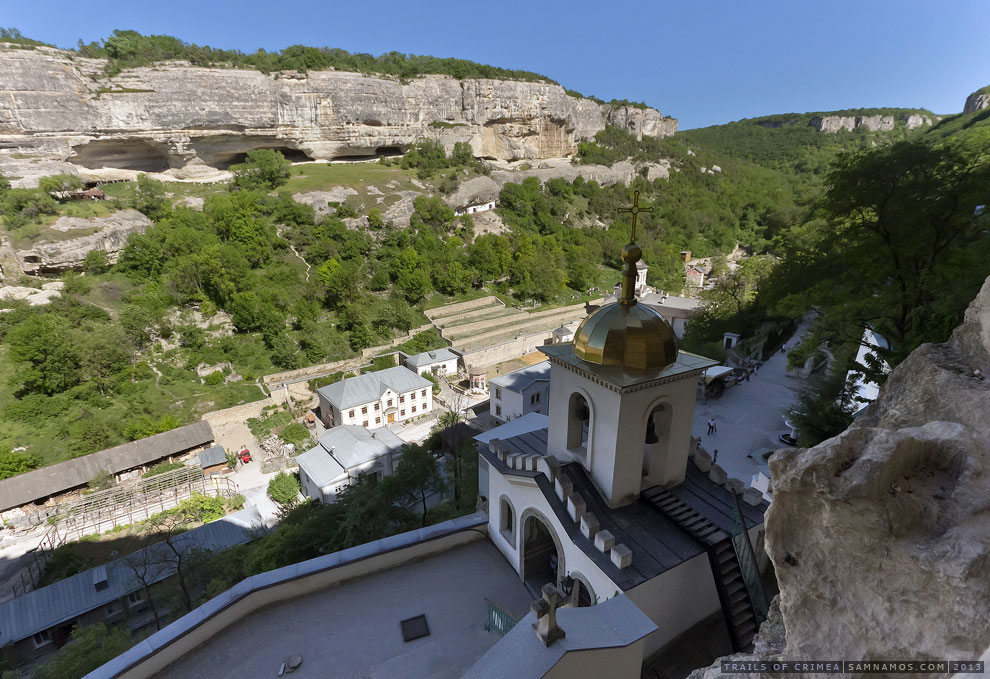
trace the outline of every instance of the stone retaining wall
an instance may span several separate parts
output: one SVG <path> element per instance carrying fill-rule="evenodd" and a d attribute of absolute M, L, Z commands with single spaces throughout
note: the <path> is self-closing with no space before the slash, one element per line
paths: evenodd
<path fill-rule="evenodd" d="M 474 368 L 484 368 L 532 353 L 545 344 L 553 335 L 552 329 L 530 335 L 525 335 L 491 346 L 464 353 L 464 365 L 468 365 Z"/>
<path fill-rule="evenodd" d="M 432 321 L 436 321 L 442 318 L 448 318 L 455 314 L 485 306 L 503 303 L 496 296 L 487 296 L 472 300 L 451 304 L 425 311 L 425 315 Z"/>

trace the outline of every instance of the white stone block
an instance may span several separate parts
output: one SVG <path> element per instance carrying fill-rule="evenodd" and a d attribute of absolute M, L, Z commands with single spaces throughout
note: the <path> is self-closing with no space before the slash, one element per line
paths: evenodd
<path fill-rule="evenodd" d="M 615 539 L 609 530 L 600 530 L 595 537 L 595 547 L 601 552 L 605 553 L 612 549 L 615 543 Z"/>
<path fill-rule="evenodd" d="M 583 497 L 576 493 L 574 493 L 568 497 L 567 506 L 567 510 L 572 520 L 579 522 L 586 512 L 586 502 Z"/>
<path fill-rule="evenodd" d="M 698 469 L 704 473 L 706 473 L 710 470 L 713 463 L 711 455 L 706 451 L 702 449 L 696 449 L 693 453 L 693 459 Z"/>
<path fill-rule="evenodd" d="M 738 494 L 742 492 L 744 485 L 742 481 L 738 479 L 734 478 L 729 478 L 725 483 L 725 487 L 733 493 Z"/>
<path fill-rule="evenodd" d="M 580 528 L 582 535 L 590 540 L 594 540 L 600 528 L 600 524 L 596 516 L 591 513 L 586 513 L 581 517 Z"/>
<path fill-rule="evenodd" d="M 755 506 L 759 506 L 764 499 L 763 494 L 759 489 L 751 487 L 745 489 L 742 494 L 742 500 L 748 504 Z"/>
<path fill-rule="evenodd" d="M 555 489 L 558 497 L 562 502 L 566 502 L 568 496 L 572 493 L 573 487 L 572 481 L 568 478 L 559 474 L 555 481 Z"/>
<path fill-rule="evenodd" d="M 709 471 L 708 476 L 714 482 L 720 485 L 724 484 L 728 478 L 726 472 L 721 466 L 714 464 Z"/>
<path fill-rule="evenodd" d="M 611 560 L 616 567 L 622 569 L 632 564 L 632 552 L 628 547 L 623 544 L 618 544 L 613 547 L 610 554 Z"/>

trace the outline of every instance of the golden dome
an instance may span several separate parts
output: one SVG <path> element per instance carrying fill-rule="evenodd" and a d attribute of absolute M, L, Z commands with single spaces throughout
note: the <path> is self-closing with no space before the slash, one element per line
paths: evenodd
<path fill-rule="evenodd" d="M 678 350 L 673 329 L 664 317 L 653 308 L 633 302 L 632 304 L 617 302 L 605 306 L 586 318 L 578 329 L 574 341 L 574 352 L 576 356 L 589 363 L 640 370 L 663 370 L 675 362 Z"/>

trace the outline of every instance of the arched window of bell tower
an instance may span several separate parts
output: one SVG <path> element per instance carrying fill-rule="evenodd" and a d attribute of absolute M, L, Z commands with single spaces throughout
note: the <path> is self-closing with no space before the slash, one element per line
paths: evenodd
<path fill-rule="evenodd" d="M 586 396 L 579 392 L 575 392 L 570 395 L 568 406 L 567 433 L 566 447 L 569 451 L 587 460 L 593 425 L 593 413 L 590 402 Z"/>
<path fill-rule="evenodd" d="M 669 452 L 672 417 L 672 408 L 670 404 L 661 402 L 651 405 L 647 412 L 644 440 L 643 463 L 642 472 L 644 477 L 651 475 L 657 477 L 664 475 Z"/>

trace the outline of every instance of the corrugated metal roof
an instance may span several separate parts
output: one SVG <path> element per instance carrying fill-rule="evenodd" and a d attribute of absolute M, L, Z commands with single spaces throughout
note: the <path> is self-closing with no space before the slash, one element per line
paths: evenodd
<path fill-rule="evenodd" d="M 356 425 L 342 425 L 329 430 L 320 437 L 319 445 L 296 457 L 300 466 L 319 488 L 325 487 L 347 470 L 358 467 L 401 448 L 405 442 L 387 428 L 379 428 L 372 431 Z"/>
<path fill-rule="evenodd" d="M 16 598 L 0 603 L 0 646 L 20 640 L 64 622 L 70 621 L 83 614 L 140 589 L 142 585 L 136 578 L 134 570 L 121 558 L 38 589 Z M 178 536 L 173 543 L 181 550 L 196 548 L 217 551 L 249 541 L 249 534 L 241 514 L 249 517 L 257 515 L 255 508 L 248 508 Z M 157 582 L 173 574 L 176 567 L 165 559 L 149 558 L 146 562 L 141 556 L 147 552 L 154 557 L 157 553 L 172 554 L 165 545 L 159 543 L 128 555 L 134 564 L 149 563 L 150 580 Z M 107 582 L 107 587 L 99 591 L 94 587 L 99 577 Z"/>
<path fill-rule="evenodd" d="M 550 375 L 550 361 L 544 361 L 489 380 L 489 391 L 493 385 L 516 392 L 521 392 L 537 381 L 549 381 Z"/>
<path fill-rule="evenodd" d="M 437 350 L 425 352 L 410 357 L 404 362 L 408 365 L 415 368 L 458 359 L 459 357 L 447 348 L 442 348 Z"/>
<path fill-rule="evenodd" d="M 119 473 L 180 453 L 208 444 L 215 439 L 208 421 L 199 421 L 166 432 L 22 474 L 0 481 L 0 511 L 52 496 L 58 493 L 82 486 L 102 472 Z"/>
<path fill-rule="evenodd" d="M 203 451 L 199 454 L 200 466 L 204 468 L 226 463 L 227 459 L 225 450 L 223 446 L 218 445 Z"/>
<path fill-rule="evenodd" d="M 389 389 L 401 394 L 420 388 L 432 388 L 432 383 L 421 377 L 416 373 L 403 366 L 399 366 L 346 379 L 321 388 L 317 391 L 340 410 L 376 401 Z"/>

